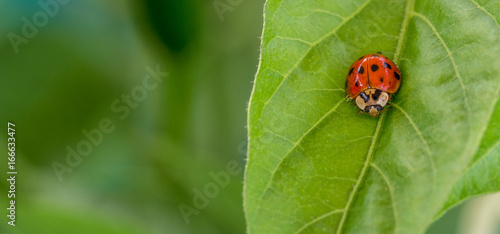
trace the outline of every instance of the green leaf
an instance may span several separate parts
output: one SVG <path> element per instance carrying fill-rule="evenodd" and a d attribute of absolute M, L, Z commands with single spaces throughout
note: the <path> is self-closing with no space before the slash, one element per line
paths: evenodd
<path fill-rule="evenodd" d="M 440 0 L 413 1 L 362 0 L 352 1 L 330 0 L 268 0 L 265 9 L 265 21 L 260 64 L 249 106 L 249 152 L 245 184 L 244 203 L 249 233 L 307 233 L 320 232 L 353 233 L 422 233 L 438 215 L 456 201 L 448 195 L 457 193 L 452 188 L 456 183 L 464 192 L 461 199 L 480 194 L 499 190 L 499 186 L 477 186 L 460 175 L 478 177 L 485 185 L 491 184 L 495 177 L 479 174 L 498 167 L 498 154 L 488 154 L 488 161 L 474 162 L 500 137 L 488 131 L 500 117 L 496 114 L 492 118 L 500 87 L 500 27 L 497 19 L 500 12 L 500 6 L 497 2 L 465 0 L 452 1 Z M 357 106 L 345 100 L 344 85 L 348 67 L 361 55 L 380 51 L 400 66 L 403 79 L 401 89 L 392 101 L 392 106 L 377 118 L 357 114 Z"/>
<path fill-rule="evenodd" d="M 476 153 L 473 159 L 458 181 L 455 185 L 447 201 L 444 206 L 440 215 L 450 208 L 471 197 L 500 191 L 500 103 L 497 98 L 496 106 L 487 130 L 483 137 L 479 150 Z"/>

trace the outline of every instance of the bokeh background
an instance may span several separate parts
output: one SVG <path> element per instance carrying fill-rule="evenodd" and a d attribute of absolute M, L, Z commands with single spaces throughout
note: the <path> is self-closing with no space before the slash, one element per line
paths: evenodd
<path fill-rule="evenodd" d="M 243 170 L 246 151 L 246 110 L 258 61 L 264 0 L 227 0 L 137 1 L 67 0 L 37 31 L 34 36 L 14 49 L 8 36 L 11 32 L 21 36 L 27 20 L 32 22 L 44 8 L 35 0 L 6 0 L 0 2 L 0 128 L 6 134 L 0 134 L 0 146 L 3 152 L 7 151 L 7 121 L 16 123 L 17 172 L 16 203 L 17 220 L 15 229 L 7 225 L 7 156 L 1 158 L 0 203 L 4 210 L 0 224 L 0 233 L 245 233 L 245 225 L 242 204 L 243 171 L 230 177 L 230 183 L 208 201 L 208 206 L 189 218 L 188 224 L 179 211 L 180 203 L 193 207 L 194 190 L 203 190 L 206 185 L 214 181 L 209 174 L 227 170 L 226 165 L 234 160 Z M 104 135 L 103 141 L 92 149 L 91 153 L 59 181 L 52 166 L 53 162 L 66 163 L 67 146 L 74 148 L 85 138 L 82 131 L 96 129 L 103 118 L 112 119 L 115 129 L 112 133 Z M 170 74 L 158 87 L 147 93 L 147 97 L 123 120 L 111 108 L 112 103 L 142 83 L 148 67 L 158 67 Z M 460 206 L 451 211 L 431 227 L 428 233 L 462 233 L 469 228 L 464 221 L 478 214 L 477 202 L 469 208 Z"/>

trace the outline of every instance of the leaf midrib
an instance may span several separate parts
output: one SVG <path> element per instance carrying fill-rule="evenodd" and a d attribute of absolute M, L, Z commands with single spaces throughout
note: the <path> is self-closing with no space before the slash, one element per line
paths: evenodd
<path fill-rule="evenodd" d="M 383 112 L 380 116 L 370 145 L 364 164 L 356 183 L 353 189 L 350 194 L 346 205 L 337 229 L 337 234 L 341 233 L 343 226 L 345 223 L 349 210 L 354 199 L 355 195 L 361 184 L 364 179 L 367 169 L 371 161 L 371 159 L 373 155 L 374 149 L 380 135 L 380 131 L 381 127 L 383 124 L 385 117 L 387 114 L 387 112 Z"/>
<path fill-rule="evenodd" d="M 383 123 L 385 116 L 388 112 L 383 112 L 378 121 L 376 129 L 371 143 L 365 163 L 358 179 L 358 181 L 350 195 L 341 219 L 338 226 L 337 234 L 341 233 L 343 227 L 346 221 L 347 215 L 351 206 L 351 204 L 359 186 L 364 179 L 365 174 L 372 156 L 374 147 L 377 142 L 380 135 L 380 129 Z M 404 16 L 397 45 L 393 60 L 396 64 L 398 62 L 401 51 L 403 47 L 404 37 L 405 39 L 409 21 L 409 19 L 413 10 L 415 4 L 415 0 L 408 0 L 405 9 L 405 16 Z M 397 226 L 397 223 L 394 225 Z"/>

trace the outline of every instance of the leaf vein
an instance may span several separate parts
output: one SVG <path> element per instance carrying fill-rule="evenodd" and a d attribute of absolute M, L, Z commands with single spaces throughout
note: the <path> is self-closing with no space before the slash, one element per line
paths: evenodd
<path fill-rule="evenodd" d="M 356 142 L 356 141 L 368 138 L 372 138 L 374 136 L 362 136 L 364 137 L 360 137 L 356 139 L 350 140 L 348 141 L 349 143 Z"/>
<path fill-rule="evenodd" d="M 264 104 L 263 108 L 267 105 L 290 75 L 299 65 L 310 52 L 312 48 L 330 36 L 336 33 L 337 29 L 338 30 L 344 25 L 352 19 L 364 9 L 372 0 L 367 0 L 355 11 L 336 26 L 333 30 L 317 40 L 317 41 L 313 42 L 309 47 L 304 53 L 302 57 L 295 63 L 282 80 L 278 86 Z"/>
<path fill-rule="evenodd" d="M 336 176 L 330 177 L 319 175 L 314 175 L 313 178 L 322 178 L 328 180 L 337 180 L 350 181 L 355 182 L 358 181 L 354 178 L 340 177 L 334 177 Z"/>
<path fill-rule="evenodd" d="M 312 89 L 304 90 L 301 92 L 305 92 L 318 91 L 336 91 L 345 92 L 345 89 L 335 88 L 337 89 Z"/>
<path fill-rule="evenodd" d="M 311 46 L 313 44 L 310 42 L 299 38 L 285 37 L 281 36 L 277 36 L 272 39 L 279 39 L 293 41 L 297 41 Z"/>
<path fill-rule="evenodd" d="M 362 182 L 366 173 L 368 166 L 371 161 L 371 157 L 373 156 L 374 148 L 380 134 L 381 127 L 387 112 L 383 112 L 378 121 L 368 152 L 362 169 L 357 179 L 357 181 L 354 187 L 349 196 L 348 200 L 344 209 L 345 209 L 342 216 L 336 233 L 339 234 L 342 230 L 344 224 L 346 220 L 347 215 L 353 201 L 356 193 Z"/>
<path fill-rule="evenodd" d="M 467 167 L 467 169 L 461 174 L 463 175 L 470 170 L 477 164 L 487 156 L 494 148 L 500 144 L 500 137 L 493 145 L 493 146 L 488 149 L 485 153 L 486 154 L 481 155 L 473 164 Z M 490 116 L 489 119 L 491 120 L 492 115 L 495 110 L 495 107 L 500 99 L 500 97 L 498 96 L 500 93 L 500 85 L 499 85 L 496 90 L 495 94 L 497 97 L 495 101 L 492 104 L 490 108 L 491 108 L 489 116 Z M 484 138 L 484 134 L 483 132 L 483 136 Z"/>
<path fill-rule="evenodd" d="M 500 28 L 500 25 L 497 19 L 489 12 L 483 7 L 476 2 L 477 1 L 471 0 L 470 1 L 478 7 L 476 8 L 479 8 L 481 10 L 494 20 L 498 27 Z"/>
<path fill-rule="evenodd" d="M 342 15 L 331 12 L 326 10 L 320 9 L 316 9 L 312 12 L 322 13 L 334 16 L 339 18 L 343 20 L 345 19 Z"/>
<path fill-rule="evenodd" d="M 409 0 L 407 3 L 405 10 L 405 15 L 402 23 L 398 41 L 397 43 L 395 52 L 394 57 L 394 62 L 397 63 L 399 59 L 402 48 L 403 48 L 403 44 L 408 26 L 410 13 L 413 12 L 414 2 L 416 0 Z"/>
<path fill-rule="evenodd" d="M 303 225 L 300 229 L 299 229 L 294 233 L 296 234 L 300 233 L 313 224 L 334 214 L 340 213 L 343 212 L 343 209 L 337 209 L 324 214 Z"/>
<path fill-rule="evenodd" d="M 424 144 L 425 146 L 425 150 L 427 153 L 428 154 L 431 165 L 431 166 L 433 173 L 433 179 L 435 182 L 435 176 L 436 170 L 435 163 L 433 158 L 433 154 L 427 142 L 423 136 L 421 132 L 413 120 L 410 116 L 402 107 L 395 103 L 390 104 L 395 107 L 403 113 L 418 135 L 420 139 Z"/>
<path fill-rule="evenodd" d="M 286 158 L 287 158 L 294 149 L 297 148 L 302 141 L 306 136 L 316 128 L 319 124 L 336 110 L 340 104 L 344 102 L 344 99 L 341 99 L 331 110 L 327 112 L 317 121 L 295 142 L 294 142 L 292 147 L 288 150 L 280 160 L 278 164 L 275 168 L 271 173 L 270 179 L 268 181 L 257 203 L 257 208 L 255 209 L 260 209 L 260 204 L 265 194 L 270 187 L 274 177 L 277 171 Z"/>
<path fill-rule="evenodd" d="M 285 75 L 281 73 L 281 72 L 276 70 L 269 67 L 267 67 L 263 70 L 269 70 L 278 74 L 283 77 L 285 77 Z"/>
<path fill-rule="evenodd" d="M 465 170 L 462 174 L 463 175 L 470 170 L 481 161 L 499 145 L 500 145 L 500 138 L 498 139 L 497 139 L 495 143 L 489 148 L 488 149 L 484 154 L 480 156 L 476 162 L 475 162 Z"/>
<path fill-rule="evenodd" d="M 265 129 L 265 131 L 270 133 L 290 143 L 295 146 L 295 143 L 291 140 L 286 137 L 271 130 L 267 129 Z"/>
<path fill-rule="evenodd" d="M 309 123 L 309 121 L 307 121 L 307 120 L 300 117 L 296 116 L 295 115 L 284 112 L 281 112 L 283 115 L 288 116 L 301 121 L 307 123 Z"/>
<path fill-rule="evenodd" d="M 395 223 L 394 233 L 397 233 L 398 231 L 398 216 L 395 199 L 394 189 L 389 180 L 387 176 L 375 163 L 371 163 L 370 165 L 380 174 L 388 186 L 390 194 L 392 205 Z"/>
<path fill-rule="evenodd" d="M 452 54 L 452 53 L 443 39 L 433 24 L 423 15 L 419 13 L 413 11 L 413 15 L 419 18 L 429 25 L 433 32 L 441 43 L 445 49 L 452 63 L 456 76 L 460 83 L 462 91 L 465 101 L 465 105 L 467 109 L 469 117 L 471 112 L 471 111 L 468 98 L 466 94 L 465 84 L 464 86 L 463 80 L 459 72 L 458 73 L 458 68 L 456 64 L 455 60 Z"/>

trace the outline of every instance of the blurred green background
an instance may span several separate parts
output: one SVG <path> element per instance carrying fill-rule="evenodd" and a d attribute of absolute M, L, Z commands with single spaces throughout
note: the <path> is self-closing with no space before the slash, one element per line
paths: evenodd
<path fill-rule="evenodd" d="M 51 6 L 53 17 L 35 0 L 0 1 L 0 110 L 1 130 L 6 133 L 0 136 L 2 150 L 7 151 L 7 121 L 16 123 L 17 186 L 16 191 L 16 227 L 7 226 L 6 209 L 0 225 L 0 233 L 245 233 L 245 226 L 242 205 L 243 172 L 230 176 L 230 183 L 208 199 L 208 205 L 189 217 L 189 225 L 179 211 L 180 203 L 193 207 L 194 190 L 202 190 L 215 180 L 209 174 L 227 171 L 226 164 L 236 161 L 239 168 L 244 169 L 246 149 L 246 109 L 258 60 L 264 0 L 240 1 L 214 0 L 155 1 L 42 0 L 57 4 Z M 104 134 L 102 142 L 93 147 L 90 154 L 59 181 L 52 166 L 55 161 L 65 165 L 68 146 L 74 149 L 87 137 L 81 131 L 96 129 L 103 118 L 112 119 L 115 130 L 109 134 Z M 122 120 L 111 108 L 112 103 L 141 84 L 149 66 L 170 73 L 157 88 L 147 92 L 147 96 Z M 458 207 L 435 224 L 428 233 L 455 233 L 460 223 L 459 218 L 462 207 Z M 12 33 L 22 36 L 27 21 L 38 21 L 37 32 L 17 46 L 12 45 Z M 1 179 L 0 204 L 7 208 L 8 181 Z M 2 178 L 6 178 L 7 156 L 2 158 Z"/>

